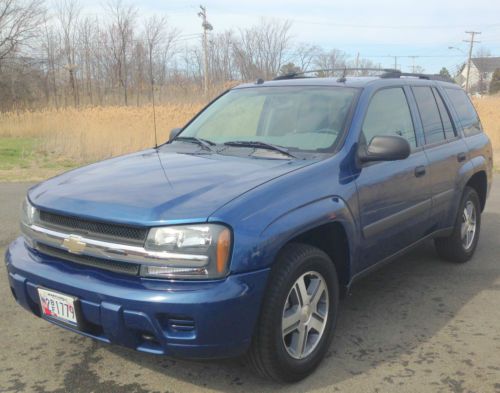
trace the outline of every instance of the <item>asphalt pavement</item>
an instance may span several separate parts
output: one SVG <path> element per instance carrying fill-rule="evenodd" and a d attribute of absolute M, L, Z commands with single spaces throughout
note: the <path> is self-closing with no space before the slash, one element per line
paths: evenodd
<path fill-rule="evenodd" d="M 487 393 L 500 391 L 500 178 L 497 177 L 483 216 L 480 242 L 475 256 L 469 263 L 458 265 L 439 260 L 430 241 L 356 284 L 351 295 L 342 302 L 337 331 L 326 359 L 312 376 L 295 385 L 280 385 L 261 379 L 240 359 L 233 360 L 194 362 L 144 354 L 120 347 L 102 344 L 52 325 L 32 315 L 17 305 L 10 293 L 4 264 L 0 262 L 0 392 L 299 392 L 465 392 Z M 4 182 L 0 187 L 0 253 L 18 233 L 19 208 L 29 184 Z"/>

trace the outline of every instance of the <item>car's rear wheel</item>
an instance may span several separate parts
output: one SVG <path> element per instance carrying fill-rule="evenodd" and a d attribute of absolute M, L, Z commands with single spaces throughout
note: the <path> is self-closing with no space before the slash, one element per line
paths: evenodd
<path fill-rule="evenodd" d="M 481 219 L 481 207 L 479 197 L 476 191 L 472 188 L 466 187 L 459 207 L 459 211 L 452 234 L 448 237 L 444 238 L 436 238 L 435 243 L 436 249 L 440 257 L 449 261 L 461 263 L 468 261 L 474 254 L 479 238 Z"/>
<path fill-rule="evenodd" d="M 304 378 L 316 368 L 327 352 L 332 336 L 336 321 L 339 293 L 337 275 L 333 263 L 325 253 L 317 248 L 301 244 L 289 244 L 281 252 L 272 271 L 267 291 L 263 303 L 260 318 L 249 353 L 249 358 L 254 367 L 262 376 L 284 382 L 293 382 Z"/>

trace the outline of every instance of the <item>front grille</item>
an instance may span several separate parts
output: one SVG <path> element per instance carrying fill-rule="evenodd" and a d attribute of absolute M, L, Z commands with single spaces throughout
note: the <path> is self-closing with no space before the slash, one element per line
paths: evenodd
<path fill-rule="evenodd" d="M 74 255 L 64 250 L 38 243 L 36 247 L 37 250 L 42 253 L 53 257 L 67 261 L 80 265 L 88 266 L 123 274 L 132 275 L 139 275 L 140 265 L 131 263 L 109 260 L 83 255 Z"/>
<path fill-rule="evenodd" d="M 70 216 L 61 215 L 41 210 L 39 213 L 40 220 L 43 226 L 56 229 L 62 229 L 67 233 L 83 235 L 92 235 L 100 240 L 104 240 L 103 238 L 118 240 L 127 240 L 128 243 L 143 244 L 147 236 L 148 229 L 119 224 L 112 224 L 82 219 Z"/>

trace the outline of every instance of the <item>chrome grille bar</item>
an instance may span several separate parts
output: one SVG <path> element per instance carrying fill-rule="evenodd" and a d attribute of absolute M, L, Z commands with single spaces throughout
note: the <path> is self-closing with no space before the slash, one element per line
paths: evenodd
<path fill-rule="evenodd" d="M 203 255 L 193 255 L 173 253 L 164 251 L 152 251 L 140 246 L 113 243 L 74 235 L 57 231 L 39 226 L 35 224 L 29 226 L 22 224 L 21 228 L 24 234 L 33 242 L 38 243 L 64 250 L 75 255 L 85 255 L 97 258 L 139 264 L 164 266 L 166 262 L 171 267 L 184 267 L 187 261 L 190 267 L 205 267 L 208 263 L 208 257 Z"/>

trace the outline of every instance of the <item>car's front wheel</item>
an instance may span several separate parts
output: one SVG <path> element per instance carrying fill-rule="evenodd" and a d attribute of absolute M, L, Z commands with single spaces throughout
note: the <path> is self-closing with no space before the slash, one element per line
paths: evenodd
<path fill-rule="evenodd" d="M 339 293 L 337 276 L 333 262 L 323 251 L 311 246 L 300 244 L 289 244 L 280 254 L 272 271 L 266 295 L 263 302 L 260 320 L 249 353 L 250 361 L 261 375 L 278 381 L 289 382 L 297 381 L 309 375 L 319 364 L 327 352 L 336 322 Z"/>

